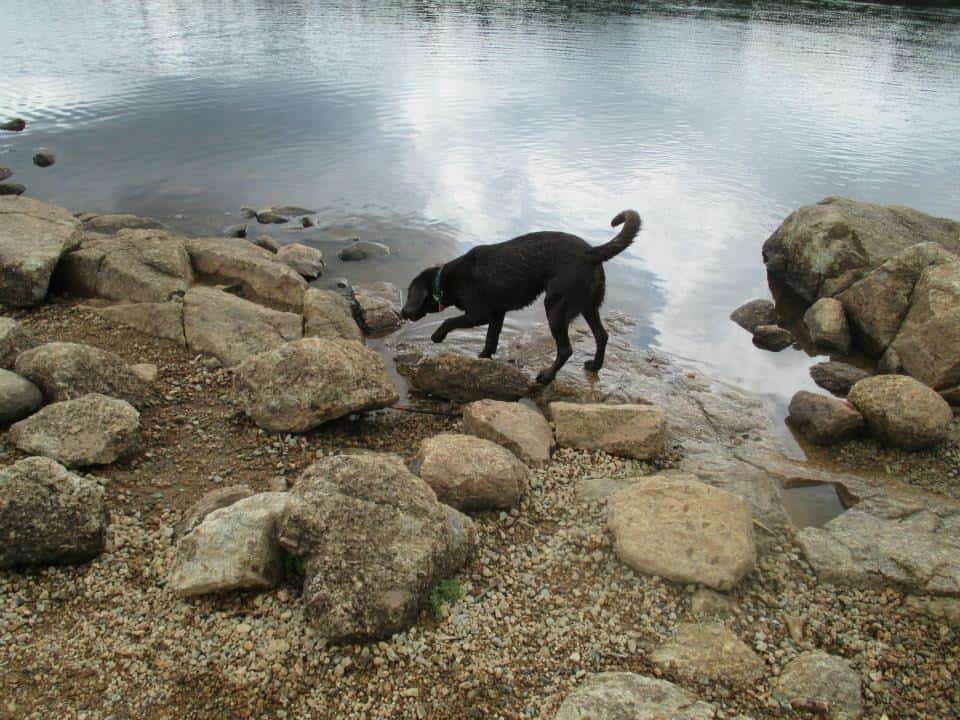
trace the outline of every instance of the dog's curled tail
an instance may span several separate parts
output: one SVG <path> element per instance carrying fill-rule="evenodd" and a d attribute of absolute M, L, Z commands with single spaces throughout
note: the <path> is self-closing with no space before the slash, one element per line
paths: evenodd
<path fill-rule="evenodd" d="M 590 253 L 591 259 L 597 264 L 608 261 L 631 245 L 642 226 L 642 222 L 638 213 L 633 210 L 624 210 L 616 215 L 611 222 L 611 227 L 623 226 L 618 234 L 610 241 L 602 245 L 591 248 Z"/>

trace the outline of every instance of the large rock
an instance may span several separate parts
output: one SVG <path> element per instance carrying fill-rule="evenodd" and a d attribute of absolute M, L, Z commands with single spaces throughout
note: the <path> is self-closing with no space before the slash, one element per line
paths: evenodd
<path fill-rule="evenodd" d="M 774 303 L 769 300 L 756 299 L 743 304 L 731 313 L 730 319 L 750 333 L 754 333 L 757 327 L 764 325 L 777 325 L 778 317 Z"/>
<path fill-rule="evenodd" d="M 0 369 L 0 426 L 17 421 L 36 411 L 43 403 L 43 396 L 39 388 L 32 382 L 14 373 L 4 369 Z"/>
<path fill-rule="evenodd" d="M 128 326 L 151 337 L 169 339 L 182 346 L 187 346 L 184 328 L 184 312 L 183 303 L 179 298 L 165 303 L 129 303 L 100 307 L 94 307 L 90 309 L 111 324 Z"/>
<path fill-rule="evenodd" d="M 352 413 L 386 407 L 396 402 L 399 396 L 381 358 L 376 352 L 353 341 L 306 338 L 251 357 L 237 368 L 236 373 L 240 398 L 246 412 L 260 427 L 277 432 L 303 432 L 330 420 Z"/>
<path fill-rule="evenodd" d="M 529 484 L 529 470 L 514 454 L 493 442 L 469 435 L 442 434 L 423 440 L 412 468 L 434 491 L 440 501 L 462 511 L 497 509 L 508 509 L 518 504 Z"/>
<path fill-rule="evenodd" d="M 191 350 L 208 353 L 218 358 L 227 366 L 233 366 L 256 354 L 270 350 L 286 342 L 300 339 L 302 335 L 302 318 L 297 314 L 269 309 L 244 299 L 216 289 L 198 286 L 190 289 L 184 297 L 184 326 L 186 341 Z"/>
<path fill-rule="evenodd" d="M 277 261 L 277 256 L 270 252 L 249 242 L 226 238 L 198 238 L 186 240 L 186 247 L 195 271 L 202 278 L 210 283 L 238 286 L 244 297 L 251 300 L 264 302 L 283 308 L 299 310 L 303 305 L 307 284 L 299 274 L 285 264 Z"/>
<path fill-rule="evenodd" d="M 304 336 L 331 339 L 339 338 L 359 341 L 363 340 L 363 333 L 353 316 L 351 304 L 344 296 L 334 291 L 311 288 L 306 291 L 303 297 Z"/>
<path fill-rule="evenodd" d="M 290 492 L 291 499 L 279 530 L 279 540 L 286 550 L 305 559 L 303 599 L 320 635 L 333 641 L 359 640 L 389 636 L 411 625 L 435 584 L 458 569 L 477 540 L 470 519 L 460 516 L 452 523 L 455 511 L 444 509 L 428 485 L 409 471 L 398 456 L 363 453 L 325 458 L 306 469 Z"/>
<path fill-rule="evenodd" d="M 469 434 L 492 441 L 508 449 L 523 461 L 532 464 L 542 464 L 549 461 L 554 441 L 553 432 L 545 417 L 537 410 L 517 402 L 509 402 L 486 399 L 473 402 L 463 407 L 462 412 L 464 430 Z"/>
<path fill-rule="evenodd" d="M 276 260 L 290 268 L 304 278 L 312 280 L 322 275 L 325 267 L 322 252 L 314 248 L 298 243 L 290 243 L 280 247 L 275 256 Z"/>
<path fill-rule="evenodd" d="M 819 651 L 805 652 L 789 662 L 774 684 L 776 690 L 786 698 L 798 710 L 826 708 L 826 717 L 837 720 L 852 720 L 862 715 L 861 683 L 860 677 L 847 660 Z"/>
<path fill-rule="evenodd" d="M 955 508 L 952 514 L 940 508 L 935 511 L 914 504 L 884 515 L 870 512 L 858 506 L 846 511 L 821 527 L 805 527 L 796 536 L 807 559 L 822 580 L 840 585 L 859 587 L 893 587 L 933 594 L 960 595 L 960 512 Z"/>
<path fill-rule="evenodd" d="M 251 496 L 209 513 L 196 527 L 178 541 L 168 582 L 172 590 L 182 596 L 189 596 L 240 589 L 260 589 L 273 587 L 282 579 L 284 571 L 284 553 L 277 539 L 278 524 L 288 505 L 288 492 L 269 492 Z"/>
<path fill-rule="evenodd" d="M 809 371 L 811 377 L 817 385 L 840 397 L 846 397 L 854 384 L 866 377 L 870 377 L 871 373 L 849 364 L 832 361 L 827 361 L 812 365 Z"/>
<path fill-rule="evenodd" d="M 126 401 L 93 393 L 80 398 L 54 403 L 12 426 L 9 433 L 11 441 L 25 453 L 52 458 L 68 467 L 109 464 L 135 450 L 139 442 L 140 413 Z"/>
<path fill-rule="evenodd" d="M 740 498 L 706 485 L 690 475 L 675 474 L 671 476 L 658 475 L 640 480 L 612 496 L 608 502 L 608 526 L 614 537 L 614 549 L 619 558 L 637 572 L 658 575 L 677 582 L 698 583 L 723 591 L 730 589 L 755 567 L 756 555 L 750 512 Z"/>
<path fill-rule="evenodd" d="M 38 564 L 59 564 L 84 562 L 100 554 L 105 546 L 108 515 L 103 499 L 103 490 L 96 482 L 75 475 L 54 461 L 46 458 L 31 457 L 0 469 L 0 568 Z"/>
<path fill-rule="evenodd" d="M 150 230 L 156 230 L 163 229 L 163 225 L 152 218 L 126 214 L 101 214 L 86 217 L 83 222 L 85 231 L 107 235 L 117 235 L 120 231 L 129 229 Z"/>
<path fill-rule="evenodd" d="M 774 352 L 778 352 L 790 346 L 794 341 L 794 335 L 788 330 L 776 325 L 760 325 L 755 328 L 752 341 L 755 346 L 762 349 Z"/>
<path fill-rule="evenodd" d="M 175 533 L 179 536 L 185 535 L 198 526 L 208 515 L 214 511 L 231 505 L 238 501 L 253 495 L 253 491 L 247 485 L 235 485 L 213 489 L 205 494 L 188 509 L 175 527 Z"/>
<path fill-rule="evenodd" d="M 654 405 L 627 405 L 583 404 L 556 402 L 550 405 L 550 415 L 555 425 L 557 445 L 586 450 L 601 450 L 610 454 L 644 460 L 649 459 L 663 452 L 666 423 L 666 416 L 664 410 Z"/>
<path fill-rule="evenodd" d="M 686 690 L 665 680 L 623 672 L 606 672 L 592 675 L 567 696 L 553 720 L 711 720 L 716 717 L 712 704 L 700 701 Z"/>
<path fill-rule="evenodd" d="M 837 353 L 841 355 L 849 355 L 851 348 L 851 340 L 850 331 L 843 305 L 840 301 L 833 298 L 821 298 L 808 308 L 803 317 L 813 343 L 817 349 L 830 353 Z"/>
<path fill-rule="evenodd" d="M 799 391 L 792 398 L 789 407 L 789 419 L 803 436 L 815 444 L 824 446 L 831 445 L 851 439 L 862 433 L 865 426 L 863 416 L 847 402 L 833 398 L 805 391 Z"/>
<path fill-rule="evenodd" d="M 763 661 L 757 654 L 722 623 L 684 623 L 678 626 L 674 637 L 661 645 L 650 654 L 650 661 L 655 665 L 665 669 L 675 668 L 680 674 L 696 679 L 703 677 L 739 685 L 757 682 L 764 674 L 765 666 Z"/>
<path fill-rule="evenodd" d="M 790 214 L 763 245 L 763 257 L 770 275 L 782 280 L 807 301 L 812 302 L 821 297 L 835 295 L 893 255 L 915 244 L 928 241 L 935 242 L 954 252 L 960 251 L 960 223 L 930 216 L 903 206 L 882 206 L 854 201 L 839 197 L 830 197 L 816 204 L 802 207 Z"/>
<path fill-rule="evenodd" d="M 354 295 L 357 303 L 361 321 L 367 334 L 377 337 L 389 334 L 401 326 L 402 320 L 398 309 L 400 297 L 399 291 L 390 283 L 382 283 L 359 284 L 354 287 Z"/>
<path fill-rule="evenodd" d="M 130 302 L 159 303 L 183 294 L 191 284 L 193 275 L 183 238 L 167 231 L 147 229 L 122 229 L 114 236 L 85 234 L 80 249 L 66 254 L 57 270 L 55 281 L 58 287 L 75 296 L 98 297 Z"/>
<path fill-rule="evenodd" d="M 879 357 L 895 340 L 911 309 L 918 286 L 925 277 L 933 277 L 933 285 L 943 285 L 942 279 L 948 280 L 943 288 L 947 296 L 933 300 L 942 314 L 937 318 L 925 318 L 914 313 L 913 330 L 927 340 L 926 322 L 946 333 L 942 340 L 946 342 L 947 356 L 950 349 L 956 349 L 957 334 L 950 331 L 951 308 L 955 310 L 960 301 L 960 292 L 950 287 L 950 277 L 955 281 L 960 275 L 960 263 L 956 256 L 934 243 L 923 243 L 908 248 L 888 259 L 837 297 L 843 305 L 859 346 L 873 357 Z M 955 357 L 942 358 L 949 364 Z"/>
<path fill-rule="evenodd" d="M 850 391 L 848 399 L 862 414 L 871 433 L 886 445 L 912 450 L 920 449 L 937 444 L 945 438 L 953 417 L 951 407 L 939 394 L 920 382 L 907 376 L 891 375 L 881 375 L 860 380 Z"/>
<path fill-rule="evenodd" d="M 53 272 L 63 253 L 77 247 L 80 241 L 80 224 L 67 210 L 35 200 L 13 196 L 0 196 L 0 304 L 18 307 L 32 306 L 43 302 L 47 294 Z"/>
<path fill-rule="evenodd" d="M 35 347 L 38 343 L 33 335 L 12 318 L 0 317 L 0 369 L 10 370 L 14 367 L 17 357 L 24 351 Z"/>
<path fill-rule="evenodd" d="M 16 363 L 16 372 L 39 386 L 48 401 L 53 402 L 74 399 L 90 393 L 97 393 L 126 400 L 136 406 L 141 406 L 147 398 L 148 386 L 140 376 L 116 354 L 90 346 L 76 343 L 54 342 L 36 347 L 21 354 Z"/>
<path fill-rule="evenodd" d="M 499 400 L 515 400 L 526 395 L 532 387 L 531 379 L 518 368 L 505 362 L 468 356 L 453 352 L 444 352 L 433 355 L 413 351 L 400 354 L 396 358 L 397 371 L 419 392 L 458 402 L 469 402 L 487 398 Z"/>

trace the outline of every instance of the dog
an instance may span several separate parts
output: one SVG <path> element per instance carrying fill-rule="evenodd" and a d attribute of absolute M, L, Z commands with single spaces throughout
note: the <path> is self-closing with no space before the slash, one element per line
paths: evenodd
<path fill-rule="evenodd" d="M 506 312 L 527 307 L 545 292 L 545 308 L 551 333 L 556 343 L 556 360 L 537 375 L 537 383 L 549 385 L 573 353 L 567 327 L 577 315 L 583 315 L 596 341 L 594 358 L 584 364 L 588 371 L 597 372 L 602 368 L 608 335 L 598 314 L 605 295 L 605 275 L 602 265 L 629 247 L 641 228 L 641 218 L 635 210 L 623 210 L 612 219 L 611 227 L 624 226 L 613 239 L 601 246 L 592 246 L 578 236 L 556 231 L 543 231 L 526 234 L 505 242 L 475 247 L 463 255 L 441 266 L 433 266 L 422 271 L 411 282 L 401 315 L 406 320 L 415 321 L 455 305 L 465 314 L 445 320 L 430 338 L 440 344 L 452 330 L 487 325 L 486 339 L 479 358 L 489 358 L 495 355 Z"/>

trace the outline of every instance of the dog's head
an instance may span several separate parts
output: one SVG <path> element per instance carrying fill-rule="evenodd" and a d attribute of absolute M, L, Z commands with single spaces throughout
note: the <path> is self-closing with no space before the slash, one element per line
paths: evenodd
<path fill-rule="evenodd" d="M 418 274 L 409 285 L 406 301 L 401 311 L 401 315 L 405 320 L 417 321 L 429 313 L 435 313 L 441 310 L 437 282 L 441 267 L 436 266 L 427 269 Z"/>

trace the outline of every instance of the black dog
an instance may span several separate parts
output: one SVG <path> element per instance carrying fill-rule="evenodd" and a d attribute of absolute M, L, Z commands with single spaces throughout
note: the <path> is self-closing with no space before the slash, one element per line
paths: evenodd
<path fill-rule="evenodd" d="M 611 221 L 613 227 L 624 224 L 619 234 L 606 244 L 594 247 L 577 236 L 555 231 L 530 233 L 502 243 L 476 247 L 451 262 L 424 270 L 411 282 L 401 316 L 414 321 L 450 306 L 457 306 L 465 314 L 444 321 L 430 339 L 441 343 L 451 330 L 488 324 L 485 345 L 479 357 L 488 358 L 495 354 L 506 312 L 530 305 L 541 293 L 546 292 L 545 307 L 550 329 L 557 346 L 556 361 L 537 375 L 537 383 L 548 385 L 572 354 L 567 327 L 577 315 L 582 314 L 597 341 L 594 359 L 584 365 L 594 373 L 602 368 L 608 336 L 598 314 L 605 295 L 605 276 L 602 264 L 628 248 L 642 226 L 640 217 L 634 210 L 624 210 Z"/>

